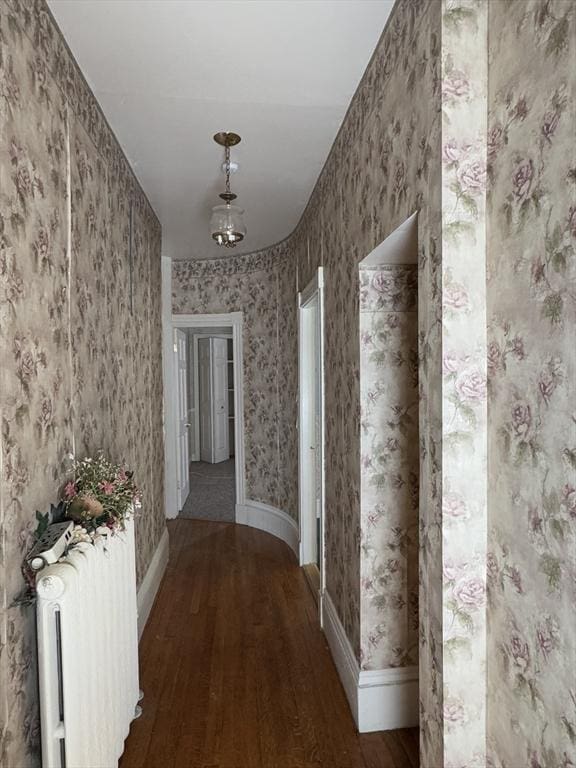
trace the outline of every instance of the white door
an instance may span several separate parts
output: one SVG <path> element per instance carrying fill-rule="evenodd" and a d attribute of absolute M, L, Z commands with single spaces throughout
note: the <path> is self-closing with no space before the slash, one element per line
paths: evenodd
<path fill-rule="evenodd" d="M 178 487 L 178 509 L 182 509 L 189 493 L 190 489 L 189 462 L 189 439 L 188 432 L 190 425 L 188 418 L 188 371 L 187 348 L 187 338 L 184 331 L 176 328 L 175 335 L 178 399 L 178 415 L 177 419 L 178 427 L 178 473 L 177 477 Z"/>
<path fill-rule="evenodd" d="M 212 363 L 213 423 L 213 449 L 214 455 L 213 462 L 218 463 L 230 459 L 228 419 L 229 415 L 228 400 L 228 347 L 227 340 L 222 338 L 211 338 Z"/>
<path fill-rule="evenodd" d="M 227 340 L 219 338 L 199 339 L 198 346 L 199 381 L 200 399 L 200 452 L 201 460 L 210 463 L 218 463 L 229 459 L 228 406 L 227 345 Z"/>
<path fill-rule="evenodd" d="M 320 456 L 319 443 L 319 417 L 320 413 L 319 392 L 319 369 L 317 332 L 318 312 L 318 299 L 315 295 L 301 311 L 301 346 L 300 355 L 301 377 L 301 420 L 300 424 L 301 436 L 301 450 L 302 484 L 301 488 L 302 522 L 306 529 L 303 533 L 304 549 L 303 554 L 304 564 L 315 563 L 320 570 L 319 536 L 321 495 L 320 490 L 320 468 L 318 464 Z"/>
<path fill-rule="evenodd" d="M 198 346 L 199 393 L 200 433 L 200 457 L 202 461 L 212 463 L 212 418 L 211 395 L 211 365 L 210 342 L 209 338 L 199 339 Z"/>

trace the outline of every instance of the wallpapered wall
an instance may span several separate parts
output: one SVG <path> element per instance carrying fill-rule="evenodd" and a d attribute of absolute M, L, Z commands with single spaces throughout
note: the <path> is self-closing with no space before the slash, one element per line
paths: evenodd
<path fill-rule="evenodd" d="M 297 344 L 296 277 L 284 244 L 243 257 L 202 261 L 192 260 L 173 263 L 173 313 L 210 313 L 243 311 L 244 401 L 246 483 L 246 495 L 248 499 L 268 504 L 284 511 L 296 520 L 298 513 L 297 480 Z"/>
<path fill-rule="evenodd" d="M 19 565 L 32 540 L 36 510 L 47 511 L 66 475 L 65 455 L 73 450 L 80 456 L 100 449 L 134 467 L 143 498 L 143 511 L 137 522 L 137 569 L 140 582 L 164 529 L 160 277 L 161 228 L 43 2 L 0 0 L 0 230 L 0 350 L 1 360 L 2 470 L 0 497 L 2 611 L 0 645 L 0 764 L 30 768 L 38 764 L 39 735 L 35 659 L 34 608 L 12 607 L 23 586 Z M 129 210 L 133 207 L 132 269 L 129 258 Z"/>
<path fill-rule="evenodd" d="M 496 768 L 528 764 L 532 768 L 576 765 L 576 247 L 576 8 L 572 2 L 516 2 L 490 5 L 491 67 L 489 81 L 488 334 L 489 481 L 488 636 L 488 717 L 489 759 Z"/>
<path fill-rule="evenodd" d="M 418 665 L 418 525 L 419 491 L 417 294 L 417 266 L 381 266 L 360 269 L 360 372 L 361 428 L 361 664 L 363 670 Z"/>

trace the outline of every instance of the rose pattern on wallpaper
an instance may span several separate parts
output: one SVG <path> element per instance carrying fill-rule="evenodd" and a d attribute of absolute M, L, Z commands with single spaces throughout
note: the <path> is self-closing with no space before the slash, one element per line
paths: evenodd
<path fill-rule="evenodd" d="M 0 151 L 0 345 L 2 351 L 1 440 L 3 467 L 0 524 L 2 531 L 2 582 L 5 590 L 2 611 L 2 644 L 0 648 L 0 688 L 3 698 L 0 731 L 0 763 L 31 768 L 39 763 L 39 736 L 34 609 L 11 605 L 24 586 L 19 567 L 32 542 L 36 510 L 45 511 L 55 499 L 67 472 L 65 456 L 73 451 L 80 455 L 101 449 L 136 468 L 145 506 L 137 522 L 137 575 L 140 582 L 164 530 L 160 278 L 160 227 L 43 2 L 1 1 L 0 122 L 3 139 Z M 134 206 L 134 315 L 129 310 L 129 205 Z"/>
<path fill-rule="evenodd" d="M 574 635 L 574 585 L 576 581 L 576 429 L 573 386 L 576 379 L 576 235 L 574 221 L 576 190 L 574 128 L 576 121 L 576 8 L 569 2 L 512 1 L 506 7 L 490 6 L 490 19 L 493 65 L 490 70 L 488 241 L 488 352 L 489 458 L 488 651 L 488 759 L 494 768 L 522 765 L 538 768 L 576 765 L 576 639 Z"/>
<path fill-rule="evenodd" d="M 251 317 L 245 345 L 255 385 L 247 404 L 251 435 L 249 486 L 254 496 L 295 514 L 297 353 L 295 293 L 310 281 L 319 263 L 325 267 L 326 427 L 326 547 L 328 590 L 359 661 L 368 636 L 379 654 L 390 606 L 374 606 L 374 618 L 364 626 L 362 604 L 377 580 L 395 587 L 404 576 L 405 535 L 389 538 L 390 555 L 365 570 L 362 546 L 369 526 L 379 527 L 387 510 L 376 504 L 364 520 L 361 505 L 362 461 L 360 286 L 357 263 L 414 212 L 419 211 L 418 307 L 420 496 L 420 697 L 422 765 L 428 768 L 545 768 L 575 764 L 576 698 L 568 673 L 576 662 L 570 619 L 573 615 L 576 434 L 569 398 L 574 379 L 574 240 L 576 233 L 574 126 L 574 7 L 564 0 L 511 0 L 497 4 L 476 0 L 398 0 L 295 233 L 277 249 L 202 265 L 175 265 L 175 307 L 181 312 L 242 310 Z M 33 398 L 29 428 L 61 440 L 44 462 L 54 480 L 61 476 L 58 461 L 70 430 L 61 431 L 77 388 L 66 367 L 53 368 L 68 340 L 57 332 L 65 320 L 66 270 L 62 207 L 53 212 L 46 190 L 65 189 L 65 130 L 70 114 L 83 126 L 103 164 L 76 203 L 91 227 L 90 202 L 104 178 L 117 190 L 116 147 L 99 110 L 41 3 L 10 1 L 11 23 L 0 28 L 12 45 L 2 60 L 0 119 L 31 90 L 39 104 L 47 105 L 39 160 L 27 160 L 35 136 L 23 125 L 6 162 L 14 188 L 7 240 L 24 238 L 37 268 L 52 272 L 54 296 L 37 327 L 19 330 L 13 390 L 27 386 Z M 24 691 L 18 702 L 31 701 L 29 620 L 10 616 L 6 623 L 12 666 L 0 665 L 3 690 L 8 667 L 15 672 L 10 690 Z M 29 291 L 27 268 L 5 244 L 2 256 L 3 321 Z M 24 755 L 37 741 L 37 719 L 30 703 L 19 703 L 13 714 L 19 737 L 3 730 L 3 754 Z M 148 326 L 126 334 L 133 359 L 149 360 L 146 333 L 159 335 L 158 278 L 145 288 L 152 306 Z M 10 454 L 4 465 L 16 499 L 27 485 L 33 462 L 5 438 Z M 162 400 L 158 358 L 155 352 L 137 395 Z M 12 508 L 2 521 L 23 553 L 22 512 Z M 134 242 L 139 271 L 158 247 L 158 234 Z M 93 328 L 94 306 L 79 272 L 79 306 Z M 35 46 L 26 75 L 18 52 L 24 29 Z M 162 424 L 156 408 L 149 428 L 141 416 L 138 427 L 159 435 Z M 124 361 L 111 344 L 111 370 L 123 371 Z M 151 552 L 157 524 L 151 521 L 143 540 Z M 28 419 L 14 401 L 8 424 Z M 160 440 L 143 450 L 157 467 Z M 78 413 L 81 436 L 98 426 Z M 80 147 L 85 142 L 73 119 L 67 129 Z M 99 399 L 106 393 L 96 385 L 84 397 Z M 111 417 L 119 430 L 124 428 L 122 411 Z M 30 210 L 40 210 L 41 224 L 30 221 Z M 488 29 L 491 47 L 488 71 L 485 58 Z M 486 500 L 486 439 L 490 490 Z M 395 453 L 393 441 L 382 452 L 383 459 Z M 45 329 L 54 327 L 48 350 Z"/>
<path fill-rule="evenodd" d="M 360 371 L 361 429 L 361 669 L 376 669 L 416 665 L 418 657 L 418 519 L 419 497 L 417 301 L 417 267 L 396 267 L 360 268 Z"/>

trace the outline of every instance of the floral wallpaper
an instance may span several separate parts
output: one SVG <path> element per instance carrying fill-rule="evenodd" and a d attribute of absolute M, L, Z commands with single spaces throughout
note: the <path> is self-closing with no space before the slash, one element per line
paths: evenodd
<path fill-rule="evenodd" d="M 415 547 L 419 546 L 419 640 L 422 768 L 568 768 L 576 764 L 574 601 L 575 565 L 576 425 L 573 402 L 575 302 L 576 164 L 574 137 L 576 9 L 566 0 L 398 0 L 297 228 L 284 243 L 248 256 L 173 264 L 173 308 L 176 313 L 244 311 L 248 496 L 297 515 L 297 294 L 323 264 L 325 277 L 326 509 L 327 587 L 354 651 L 365 670 L 416 663 Z M 0 646 L 0 686 L 4 692 L 0 762 L 34 766 L 38 732 L 31 614 L 9 606 L 20 584 L 15 565 L 25 551 L 35 508 L 44 508 L 63 475 L 62 458 L 67 451 L 102 447 L 146 468 L 141 481 L 149 510 L 138 523 L 140 578 L 162 531 L 159 226 L 41 0 L 2 0 L 0 101 L 2 218 L 0 345 L 10 365 L 2 367 L 2 566 L 5 571 Z M 361 260 L 417 210 L 418 214 L 417 292 L 414 271 L 358 270 Z M 376 434 L 389 405 L 394 413 L 381 437 Z M 419 447 L 419 488 L 413 476 L 416 439 Z M 128 258 L 130 209 L 133 221 L 132 260 Z M 418 532 L 414 529 L 416 497 L 420 499 Z M 417 301 L 417 377 L 415 354 L 415 305 Z M 418 418 L 410 395 L 418 388 Z"/>
<path fill-rule="evenodd" d="M 361 669 L 374 669 L 418 665 L 418 514 L 419 502 L 417 285 L 417 266 L 389 266 L 360 269 L 360 376 L 361 424 Z"/>
<path fill-rule="evenodd" d="M 443 738 L 444 766 L 473 768 L 486 765 L 486 641 L 487 439 L 486 327 L 486 266 L 487 93 L 488 61 L 487 26 L 488 2 L 444 0 L 442 7 L 442 303 L 442 483 L 443 681 Z"/>
<path fill-rule="evenodd" d="M 489 493 L 488 616 L 488 759 L 493 768 L 576 766 L 576 409 L 574 391 L 576 376 L 576 8 L 572 2 L 514 0 L 505 5 L 490 4 L 491 67 L 489 80 L 488 319 Z"/>
<path fill-rule="evenodd" d="M 164 529 L 160 289 L 160 226 L 43 2 L 0 0 L 0 231 L 0 352 L 2 359 L 0 395 L 2 468 L 0 483 L 1 608 L 0 643 L 0 763 L 8 768 L 32 768 L 39 764 L 39 741 L 34 608 L 15 607 L 14 600 L 24 588 L 19 566 L 32 541 L 36 510 L 47 511 L 66 475 L 65 456 L 72 451 L 80 456 L 100 449 L 134 467 L 143 495 L 143 512 L 137 521 L 138 581 L 143 577 Z M 130 257 L 130 212 L 132 208 L 133 240 Z"/>
<path fill-rule="evenodd" d="M 287 259 L 286 247 L 282 244 L 263 252 L 220 259 L 174 261 L 173 266 L 173 313 L 193 313 L 243 312 L 244 397 L 246 498 L 268 504 L 287 513 L 296 521 L 298 516 L 297 479 L 297 343 L 296 276 Z"/>

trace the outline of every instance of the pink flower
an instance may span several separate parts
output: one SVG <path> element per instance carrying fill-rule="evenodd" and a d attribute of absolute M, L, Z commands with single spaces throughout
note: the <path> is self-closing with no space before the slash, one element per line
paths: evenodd
<path fill-rule="evenodd" d="M 128 477 L 125 470 L 124 469 L 120 469 L 117 475 L 118 482 L 119 481 L 123 483 L 127 481 Z"/>
<path fill-rule="evenodd" d="M 559 122 L 560 118 L 560 112 L 556 111 L 548 111 L 544 116 L 542 127 L 542 133 L 546 139 L 550 140 L 555 132 Z"/>
<path fill-rule="evenodd" d="M 544 371 L 541 375 L 538 384 L 539 390 L 544 401 L 548 403 L 557 386 L 557 378 L 550 373 L 550 371 Z"/>
<path fill-rule="evenodd" d="M 453 70 L 442 80 L 442 95 L 445 96 L 458 98 L 466 96 L 470 93 L 470 85 L 466 74 L 458 70 Z"/>
<path fill-rule="evenodd" d="M 363 349 L 364 349 L 372 345 L 373 341 L 372 333 L 364 332 L 361 335 L 361 345 Z"/>
<path fill-rule="evenodd" d="M 524 159 L 517 162 L 512 178 L 513 190 L 514 195 L 519 202 L 523 202 L 529 197 L 534 173 L 533 164 L 531 159 Z"/>
<path fill-rule="evenodd" d="M 562 490 L 562 499 L 561 504 L 567 511 L 570 517 L 576 519 L 576 489 L 572 486 L 566 483 Z"/>
<path fill-rule="evenodd" d="M 115 488 L 115 484 L 108 481 L 104 481 L 99 484 L 100 489 L 107 495 L 110 495 L 114 492 Z"/>
<path fill-rule="evenodd" d="M 521 439 L 525 439 L 531 427 L 531 410 L 529 404 L 517 403 L 512 410 L 512 423 L 514 434 Z"/>
<path fill-rule="evenodd" d="M 525 354 L 524 345 L 523 339 L 519 336 L 515 336 L 512 342 L 512 352 L 517 359 L 522 360 L 525 358 Z"/>
<path fill-rule="evenodd" d="M 459 699 L 451 698 L 445 700 L 444 705 L 444 718 L 448 721 L 454 723 L 463 721 L 465 718 L 465 712 L 463 704 Z"/>
<path fill-rule="evenodd" d="M 545 658 L 547 659 L 550 653 L 558 647 L 558 641 L 559 629 L 557 624 L 549 615 L 544 621 L 540 623 L 536 632 L 538 644 Z"/>
<path fill-rule="evenodd" d="M 462 571 L 461 567 L 450 560 L 449 560 L 444 563 L 443 568 L 443 576 L 446 581 L 450 582 L 454 582 L 458 578 Z"/>
<path fill-rule="evenodd" d="M 471 402 L 483 401 L 486 397 L 486 378 L 484 374 L 477 369 L 471 369 L 464 372 L 457 378 L 455 386 L 457 392 L 463 400 Z"/>
<path fill-rule="evenodd" d="M 457 372 L 459 365 L 459 358 L 452 354 L 448 353 L 443 356 L 443 370 L 445 375 L 449 375 Z"/>
<path fill-rule="evenodd" d="M 372 284 L 375 290 L 384 295 L 390 296 L 396 292 L 396 281 L 385 272 L 377 272 L 373 279 Z"/>
<path fill-rule="evenodd" d="M 455 140 L 451 139 L 446 143 L 444 144 L 442 154 L 443 162 L 448 165 L 457 163 L 461 156 L 461 152 Z"/>
<path fill-rule="evenodd" d="M 525 97 L 520 97 L 514 109 L 514 118 L 523 121 L 528 113 L 528 109 Z"/>
<path fill-rule="evenodd" d="M 499 578 L 499 567 L 497 558 L 494 553 L 489 552 L 487 555 L 487 575 L 490 580 L 495 581 Z"/>
<path fill-rule="evenodd" d="M 518 595 L 519 594 L 523 594 L 522 580 L 520 572 L 516 566 L 509 568 L 509 577 Z"/>
<path fill-rule="evenodd" d="M 502 126 L 499 124 L 495 124 L 490 130 L 488 134 L 488 156 L 490 160 L 493 160 L 502 146 L 504 139 L 504 132 Z"/>
<path fill-rule="evenodd" d="M 488 346 L 487 353 L 487 363 L 489 372 L 493 375 L 497 370 L 500 366 L 502 354 L 499 346 L 496 341 L 491 341 Z"/>
<path fill-rule="evenodd" d="M 522 640 L 519 636 L 515 635 L 511 637 L 510 646 L 510 650 L 515 664 L 524 672 L 525 672 L 530 663 L 530 656 L 528 644 Z"/>
<path fill-rule="evenodd" d="M 484 191 L 486 187 L 487 171 L 485 163 L 481 161 L 474 161 L 463 166 L 458 170 L 457 177 L 464 191 L 471 195 L 476 195 Z"/>
<path fill-rule="evenodd" d="M 484 604 L 485 596 L 485 584 L 479 577 L 473 577 L 468 579 L 463 580 L 456 585 L 454 589 L 454 597 L 461 607 L 471 610 L 479 608 Z"/>
<path fill-rule="evenodd" d="M 469 298 L 466 289 L 462 284 L 453 282 L 446 285 L 444 289 L 444 293 L 443 302 L 445 306 L 454 309 L 461 309 L 469 307 Z"/>
<path fill-rule="evenodd" d="M 448 493 L 443 497 L 442 510 L 444 515 L 453 518 L 457 518 L 466 517 L 468 510 L 463 497 L 456 493 Z"/>
<path fill-rule="evenodd" d="M 65 486 L 64 490 L 64 494 L 65 498 L 69 500 L 74 497 L 77 493 L 77 489 L 75 484 L 73 481 L 69 481 Z"/>

